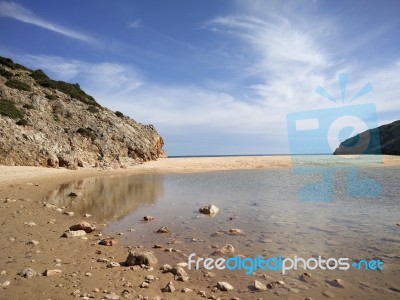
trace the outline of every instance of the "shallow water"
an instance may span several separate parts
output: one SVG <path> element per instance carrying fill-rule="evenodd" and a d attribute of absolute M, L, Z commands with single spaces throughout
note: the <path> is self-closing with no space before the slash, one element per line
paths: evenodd
<path fill-rule="evenodd" d="M 61 206 L 67 206 L 76 212 L 92 214 L 103 220 L 115 219 L 104 230 L 104 235 L 114 235 L 119 232 L 124 233 L 119 239 L 126 245 L 143 245 L 148 248 L 156 244 L 177 249 L 183 253 L 161 254 L 161 262 L 187 261 L 186 256 L 194 252 L 200 257 L 208 257 L 217 248 L 229 243 L 235 247 L 235 253 L 253 257 L 260 255 L 267 257 L 318 257 L 348 257 L 351 262 L 358 259 L 379 259 L 384 262 L 384 270 L 308 271 L 321 277 L 321 289 L 326 288 L 326 280 L 339 277 L 350 282 L 350 287 L 334 292 L 342 296 L 363 294 L 364 300 L 379 294 L 380 299 L 400 296 L 390 288 L 400 288 L 400 227 L 395 224 L 400 222 L 400 206 L 399 167 L 394 167 L 360 168 L 361 177 L 375 179 L 381 186 L 381 193 L 378 199 L 358 199 L 347 197 L 346 170 L 338 170 L 333 179 L 333 202 L 301 202 L 298 198 L 299 188 L 311 180 L 319 180 L 318 176 L 302 176 L 294 174 L 291 169 L 247 170 L 184 174 L 156 175 L 137 175 L 88 179 L 64 185 L 49 195 L 48 201 Z M 212 202 L 221 209 L 215 217 L 200 215 L 198 208 Z M 230 280 L 245 288 L 249 278 L 242 272 L 236 272 Z M 255 274 L 268 274 L 279 280 L 283 276 L 275 271 L 259 271 Z M 157 229 L 165 225 L 171 229 L 171 234 L 156 234 Z M 241 235 L 230 235 L 228 229 L 239 228 L 245 233 Z M 74 200 L 67 196 L 71 190 L 82 194 Z M 287 276 L 295 278 L 304 271 L 290 271 Z M 150 222 L 140 221 L 147 214 L 156 218 Z"/>

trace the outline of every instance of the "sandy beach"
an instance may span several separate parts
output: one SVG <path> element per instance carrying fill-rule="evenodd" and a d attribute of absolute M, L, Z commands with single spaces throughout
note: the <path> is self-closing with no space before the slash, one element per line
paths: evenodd
<path fill-rule="evenodd" d="M 258 156 L 256 157 L 216 157 L 194 158 L 164 158 L 125 169 L 111 170 L 83 169 L 75 170 L 11 166 L 0 166 L 0 243 L 2 250 L 0 254 L 0 299 L 69 299 L 73 298 L 90 299 L 174 299 L 204 299 L 204 294 L 212 299 L 255 299 L 264 297 L 274 299 L 289 299 L 276 294 L 241 294 L 239 290 L 225 292 L 211 289 L 217 281 L 229 281 L 229 278 L 219 278 L 207 277 L 206 281 L 199 281 L 198 277 L 205 274 L 189 273 L 190 281 L 176 281 L 172 273 L 161 273 L 159 264 L 151 268 L 129 267 L 123 265 L 130 249 L 140 249 L 141 245 L 122 246 L 118 243 L 113 246 L 98 245 L 98 240 L 104 238 L 101 233 L 105 223 L 100 223 L 95 215 L 88 217 L 77 214 L 67 214 L 70 210 L 66 207 L 46 206 L 43 202 L 45 194 L 64 183 L 85 178 L 115 175 L 150 173 L 183 173 L 246 169 L 291 168 L 290 156 Z M 83 238 L 59 238 L 66 229 L 84 220 L 97 226 L 96 230 Z M 400 166 L 400 157 L 385 156 L 381 166 Z M 17 274 L 26 268 L 31 268 L 38 274 L 31 278 L 23 278 Z M 175 293 L 162 293 L 161 289 L 171 280 L 176 289 Z M 304 299 L 303 294 L 291 294 L 290 299 Z M 46 270 L 58 270 L 55 275 L 45 276 Z M 176 256 L 176 264 L 185 262 L 182 257 Z M 145 280 L 151 282 L 148 287 L 140 287 Z M 110 262 L 120 263 L 121 267 L 111 267 Z M 153 251 L 158 255 L 156 249 L 145 249 Z M 180 291 L 186 288 L 191 290 Z"/>

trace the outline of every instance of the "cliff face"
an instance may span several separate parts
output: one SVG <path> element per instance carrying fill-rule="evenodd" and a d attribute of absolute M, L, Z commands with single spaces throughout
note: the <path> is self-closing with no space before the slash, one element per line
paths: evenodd
<path fill-rule="evenodd" d="M 400 155 L 400 120 L 389 124 L 365 131 L 357 135 L 342 142 L 338 148 L 334 152 L 335 155 L 346 154 L 377 154 L 396 155 Z M 375 136 L 379 135 L 379 139 L 371 139 L 368 137 Z M 379 141 L 380 139 L 380 143 L 370 142 L 371 141 Z"/>
<path fill-rule="evenodd" d="M 76 168 L 81 167 L 111 167 L 115 168 L 135 164 L 165 156 L 163 149 L 163 139 L 152 125 L 142 125 L 118 112 L 114 112 L 100 105 L 90 96 L 81 90 L 78 84 L 72 84 L 52 80 L 40 70 L 33 71 L 13 62 L 9 59 L 0 57 L 0 164 L 11 165 L 23 165 Z"/>

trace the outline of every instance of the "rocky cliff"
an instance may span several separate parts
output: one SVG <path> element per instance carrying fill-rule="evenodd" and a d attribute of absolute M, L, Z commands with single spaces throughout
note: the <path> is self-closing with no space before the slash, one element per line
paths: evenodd
<path fill-rule="evenodd" d="M 114 112 L 102 106 L 92 97 L 81 90 L 78 84 L 73 84 L 52 80 L 41 70 L 33 71 L 6 58 L 0 56 L 0 164 L 11 165 L 23 165 L 76 168 L 81 167 L 111 167 L 116 168 L 156 159 L 165 155 L 162 148 L 164 143 L 162 138 L 152 125 L 143 125 L 118 112 Z"/>
<path fill-rule="evenodd" d="M 357 135 L 342 142 L 338 148 L 334 152 L 335 155 L 346 154 L 377 154 L 396 155 L 400 155 L 400 120 L 389 124 L 365 131 Z M 378 137 L 376 138 L 370 138 L 372 137 Z M 379 141 L 381 142 L 374 142 Z"/>

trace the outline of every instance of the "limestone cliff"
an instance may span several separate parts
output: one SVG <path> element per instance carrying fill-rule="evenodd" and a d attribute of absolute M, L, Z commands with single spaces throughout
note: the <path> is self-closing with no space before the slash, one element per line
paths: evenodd
<path fill-rule="evenodd" d="M 371 129 L 363 132 L 342 142 L 339 146 L 334 152 L 335 155 L 348 154 L 375 154 L 396 155 L 400 155 L 400 120 L 384 125 L 380 126 L 377 128 Z M 370 138 L 375 137 L 377 138 Z"/>
<path fill-rule="evenodd" d="M 76 168 L 81 167 L 111 167 L 115 168 L 135 164 L 165 156 L 163 149 L 163 139 L 152 125 L 143 125 L 118 112 L 114 112 L 100 105 L 90 96 L 80 89 L 79 85 L 51 80 L 45 73 L 40 70 L 33 71 L 6 58 L 0 56 L 0 164 L 11 165 L 23 165 Z"/>

